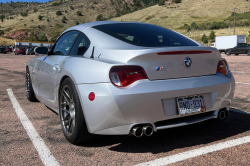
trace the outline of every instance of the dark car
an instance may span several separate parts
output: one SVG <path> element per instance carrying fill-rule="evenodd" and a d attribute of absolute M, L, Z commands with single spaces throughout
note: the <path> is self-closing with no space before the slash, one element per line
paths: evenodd
<path fill-rule="evenodd" d="M 5 46 L 6 52 L 12 52 L 12 48 L 10 46 L 6 46 L 6 48 Z"/>
<path fill-rule="evenodd" d="M 239 43 L 236 47 L 232 48 L 226 49 L 225 53 L 229 56 L 232 54 L 235 54 L 237 56 L 240 54 L 248 54 L 246 55 L 250 56 L 250 44 L 243 43 Z"/>
<path fill-rule="evenodd" d="M 4 46 L 0 46 L 0 53 L 2 53 L 6 54 L 6 48 Z"/>

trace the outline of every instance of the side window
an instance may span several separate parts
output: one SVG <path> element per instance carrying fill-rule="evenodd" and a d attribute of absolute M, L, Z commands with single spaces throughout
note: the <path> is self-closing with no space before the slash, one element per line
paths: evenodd
<path fill-rule="evenodd" d="M 70 50 L 71 50 L 71 48 L 74 43 L 75 39 L 76 39 L 79 33 L 80 32 L 75 31 L 71 31 L 64 34 L 64 35 L 60 37 L 60 38 L 57 42 L 53 51 L 53 55 L 68 55 Z"/>
<path fill-rule="evenodd" d="M 68 55 L 84 55 L 84 54 L 87 50 L 89 47 L 90 43 L 89 39 L 83 34 L 81 32 L 77 39 L 71 50 L 70 54 Z"/>

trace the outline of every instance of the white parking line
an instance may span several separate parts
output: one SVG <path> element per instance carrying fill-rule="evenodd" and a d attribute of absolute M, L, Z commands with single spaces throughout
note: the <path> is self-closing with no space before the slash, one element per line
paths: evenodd
<path fill-rule="evenodd" d="M 182 161 L 188 159 L 192 158 L 206 154 L 217 151 L 225 149 L 250 142 L 250 136 L 246 136 L 244 137 L 232 140 L 227 141 L 220 143 L 204 147 L 197 149 L 192 150 L 174 155 L 163 158 L 158 159 L 148 162 L 136 165 L 137 166 L 153 166 L 157 165 L 157 166 L 170 164 Z"/>
<path fill-rule="evenodd" d="M 7 89 L 8 94 L 11 101 L 15 110 L 17 115 L 31 140 L 39 155 L 41 160 L 45 166 L 55 166 L 60 165 L 57 161 L 53 156 L 48 148 L 42 139 L 36 131 L 34 127 L 30 121 L 29 120 L 25 113 L 20 106 L 13 93 L 12 89 Z"/>
<path fill-rule="evenodd" d="M 244 83 L 240 82 L 236 82 L 234 83 L 239 84 L 250 85 L 250 83 Z"/>
<path fill-rule="evenodd" d="M 231 71 L 234 73 L 239 73 L 246 74 L 250 74 L 250 72 L 246 72 L 238 71 Z"/>
<path fill-rule="evenodd" d="M 207 146 L 200 148 L 177 154 L 169 156 L 151 161 L 144 163 L 142 163 L 135 166 L 157 166 L 171 164 L 199 156 L 213 152 L 229 148 L 250 142 L 250 136 L 246 136 L 244 137 L 219 143 L 213 145 Z M 234 109 L 230 108 L 231 111 L 242 113 L 250 115 L 249 113 Z"/>

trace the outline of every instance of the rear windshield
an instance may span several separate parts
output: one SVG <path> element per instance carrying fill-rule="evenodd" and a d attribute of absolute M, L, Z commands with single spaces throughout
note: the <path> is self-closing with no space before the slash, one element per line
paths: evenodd
<path fill-rule="evenodd" d="M 103 32 L 118 39 L 123 41 L 137 46 L 148 47 L 170 47 L 191 46 L 199 46 L 196 43 L 181 35 L 177 33 L 162 27 L 154 25 L 149 24 L 133 23 L 117 23 L 113 24 L 105 24 L 92 27 Z"/>

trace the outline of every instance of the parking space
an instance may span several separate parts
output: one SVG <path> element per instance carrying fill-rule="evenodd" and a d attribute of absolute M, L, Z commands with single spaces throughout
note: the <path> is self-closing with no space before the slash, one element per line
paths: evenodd
<path fill-rule="evenodd" d="M 31 103 L 26 99 L 25 92 L 25 67 L 26 63 L 29 59 L 34 57 L 34 55 L 26 55 L 0 54 L 0 94 L 1 98 L 0 102 L 1 106 L 0 112 L 1 116 L 0 121 L 0 142 L 1 146 L 0 151 L 0 165 L 43 165 L 41 158 L 16 114 L 7 92 L 7 89 L 12 89 L 14 95 L 23 110 L 46 145 L 56 160 L 62 165 L 134 165 L 147 162 L 193 150 L 244 137 L 250 136 L 250 105 L 250 90 L 249 92 L 250 84 L 239 84 L 242 83 L 250 83 L 250 57 L 245 55 L 235 56 L 230 56 L 222 55 L 228 62 L 230 66 L 237 83 L 236 87 L 234 100 L 232 104 L 232 108 L 241 111 L 232 111 L 230 117 L 223 120 L 215 119 L 192 125 L 159 131 L 150 137 L 137 138 L 128 136 L 97 136 L 96 139 L 84 145 L 78 146 L 74 146 L 67 142 L 62 133 L 59 118 L 55 113 L 39 102 Z M 246 143 L 238 146 L 231 147 L 178 162 L 173 162 L 173 165 L 227 165 L 232 164 L 247 165 L 250 161 L 250 143 Z"/>

